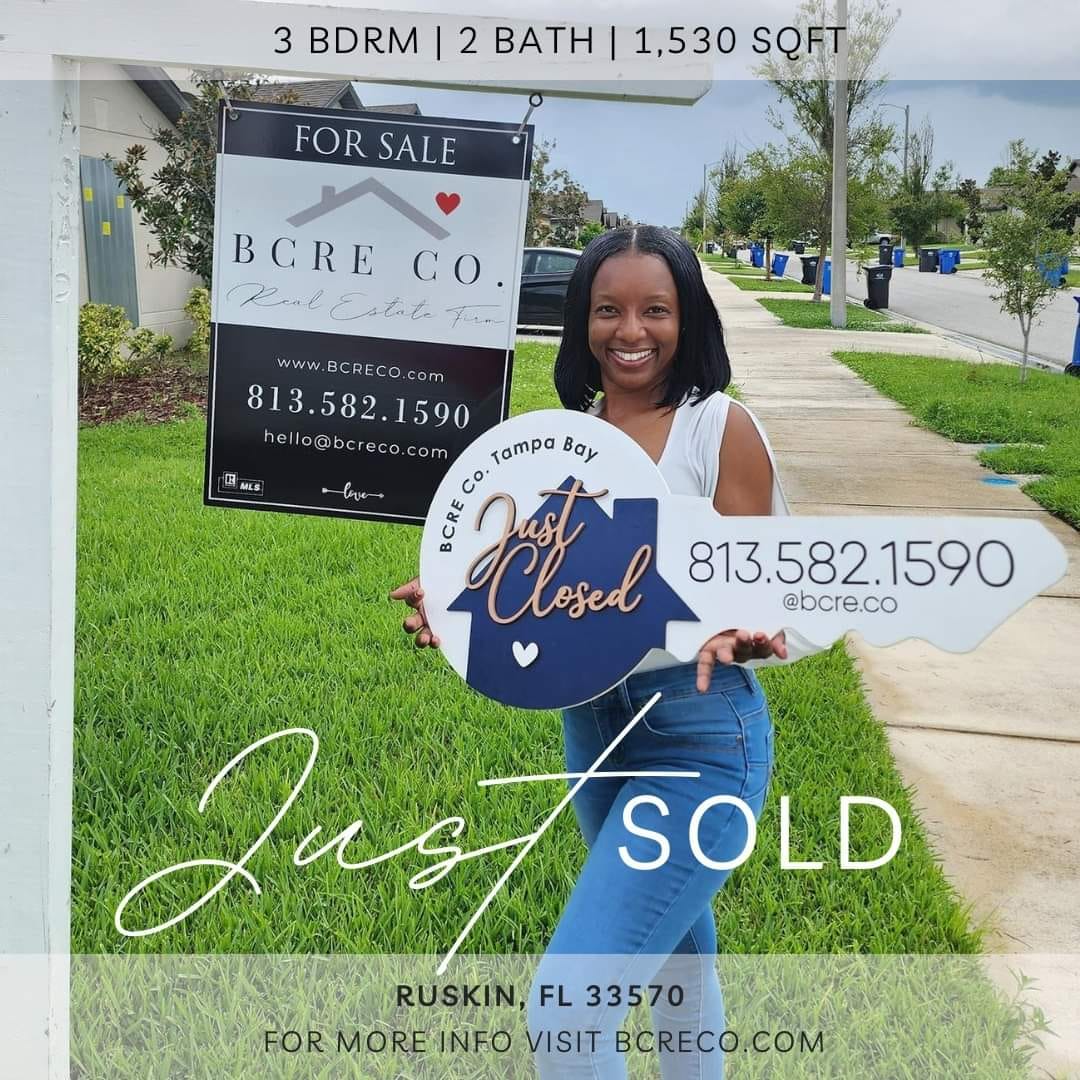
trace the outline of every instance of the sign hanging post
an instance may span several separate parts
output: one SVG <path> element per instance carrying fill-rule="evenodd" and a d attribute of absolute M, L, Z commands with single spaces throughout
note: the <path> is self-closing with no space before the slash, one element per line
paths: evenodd
<path fill-rule="evenodd" d="M 7 269 L 0 297 L 0 380 L 3 386 L 4 423 L 0 424 L 0 578 L 0 863 L 0 1031 L 5 1075 L 32 1078 L 67 1079 L 74 642 L 77 329 L 79 242 L 78 64 L 49 56 L 24 55 L 9 59 L 0 90 L 0 165 L 5 201 Z"/>

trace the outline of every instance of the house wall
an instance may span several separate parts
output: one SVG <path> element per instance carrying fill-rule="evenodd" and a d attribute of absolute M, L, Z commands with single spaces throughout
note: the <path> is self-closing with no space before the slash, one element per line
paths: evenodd
<path fill-rule="evenodd" d="M 149 176 L 165 162 L 165 154 L 152 138 L 149 130 L 169 125 L 167 119 L 117 65 L 83 63 L 80 91 L 80 154 L 101 158 L 107 153 L 119 160 L 129 146 L 139 142 L 148 149 L 143 175 Z M 176 267 L 151 267 L 149 255 L 158 248 L 156 239 L 133 210 L 136 274 L 140 324 L 172 334 L 177 347 L 185 344 L 193 328 L 183 309 L 190 289 L 202 280 Z M 80 304 L 88 301 L 88 286 L 85 239 L 80 244 Z"/>
<path fill-rule="evenodd" d="M 604 205 L 602 200 L 590 199 L 586 201 L 582 216 L 585 222 L 591 222 L 600 223 L 604 210 Z"/>

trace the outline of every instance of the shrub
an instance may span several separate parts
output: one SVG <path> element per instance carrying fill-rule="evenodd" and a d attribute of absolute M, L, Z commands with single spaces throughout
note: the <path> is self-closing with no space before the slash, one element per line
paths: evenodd
<path fill-rule="evenodd" d="M 79 373 L 80 383 L 92 383 L 112 376 L 125 374 L 130 371 L 130 364 L 123 351 L 123 347 L 133 329 L 124 309 L 118 306 L 88 302 L 80 307 L 78 339 Z"/>
<path fill-rule="evenodd" d="M 157 333 L 148 327 L 141 327 L 132 334 L 127 343 L 129 351 L 129 361 L 132 367 L 144 367 L 151 361 L 162 363 L 173 347 L 173 339 L 168 333 Z"/>
<path fill-rule="evenodd" d="M 134 329 L 123 307 L 89 302 L 80 308 L 78 341 L 79 381 L 82 386 L 113 377 L 131 375 L 144 368 L 152 361 L 162 362 L 173 347 L 173 340 L 168 333 L 157 333 L 149 327 Z"/>
<path fill-rule="evenodd" d="M 197 286 L 192 289 L 184 309 L 196 326 L 187 344 L 187 349 L 201 359 L 208 359 L 210 338 L 210 295 L 207 287 Z"/>

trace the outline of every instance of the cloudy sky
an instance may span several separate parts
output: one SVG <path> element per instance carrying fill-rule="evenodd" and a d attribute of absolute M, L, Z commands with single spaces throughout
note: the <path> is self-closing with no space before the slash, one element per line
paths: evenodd
<path fill-rule="evenodd" d="M 555 140 L 554 163 L 565 168 L 595 197 L 632 219 L 672 225 L 681 222 L 687 201 L 701 186 L 703 165 L 719 157 L 728 141 L 735 141 L 744 151 L 784 137 L 770 125 L 766 111 L 777 99 L 767 82 L 747 81 L 716 81 L 708 94 L 691 107 L 548 98 L 533 115 L 537 138 Z M 1065 158 L 1080 158 L 1080 81 L 918 82 L 891 82 L 882 100 L 910 107 L 913 130 L 928 116 L 934 128 L 936 162 L 952 159 L 961 177 L 974 177 L 981 185 L 992 167 L 1000 162 L 1009 139 L 1023 137 L 1039 150 L 1058 149 Z M 527 107 L 523 96 L 444 91 L 356 83 L 363 104 L 378 105 L 414 100 L 425 114 L 520 122 Z M 886 107 L 881 114 L 903 131 L 903 113 Z"/>

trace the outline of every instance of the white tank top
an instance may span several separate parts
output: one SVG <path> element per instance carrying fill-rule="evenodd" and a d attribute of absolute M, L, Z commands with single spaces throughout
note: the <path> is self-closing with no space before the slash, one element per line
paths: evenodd
<path fill-rule="evenodd" d="M 774 455 L 764 429 L 751 411 L 722 392 L 715 392 L 696 405 L 687 402 L 676 408 L 665 447 L 657 465 L 670 490 L 676 494 L 714 498 L 719 476 L 719 455 L 730 407 L 741 408 L 752 421 L 767 452 L 772 469 L 773 484 L 770 515 L 788 515 L 790 511 L 781 483 Z M 663 650 L 652 649 L 631 674 L 681 664 L 673 655 Z M 785 628 L 790 662 L 820 649 Z M 748 661 L 744 666 L 752 667 L 783 662 L 772 658 L 767 661 Z M 600 400 L 587 410 L 592 415 L 599 415 Z"/>

